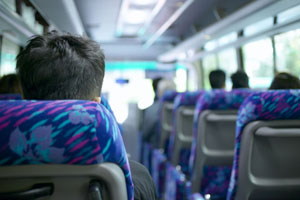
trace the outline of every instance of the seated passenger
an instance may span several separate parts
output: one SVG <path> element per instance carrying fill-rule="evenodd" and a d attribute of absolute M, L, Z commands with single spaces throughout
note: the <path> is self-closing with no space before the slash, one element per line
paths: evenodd
<path fill-rule="evenodd" d="M 232 85 L 232 89 L 243 88 L 249 88 L 249 79 L 247 75 L 244 71 L 239 71 L 235 72 L 235 73 L 231 75 Z"/>
<path fill-rule="evenodd" d="M 177 89 L 173 81 L 169 80 L 163 80 L 159 79 L 158 81 L 154 80 L 153 84 L 153 88 L 155 92 L 156 95 L 156 99 L 152 105 L 145 110 L 143 123 L 142 130 L 143 136 L 143 140 L 144 142 L 148 142 L 152 144 L 156 147 L 158 138 L 156 138 L 157 134 L 157 130 L 159 121 L 159 112 L 158 114 L 159 108 L 159 98 L 163 95 L 165 91 L 169 90 L 173 90 Z"/>
<path fill-rule="evenodd" d="M 297 77 L 285 72 L 280 72 L 282 73 L 278 73 L 274 78 L 269 89 L 271 90 L 276 89 L 300 89 L 300 81 Z"/>
<path fill-rule="evenodd" d="M 69 35 L 61 35 L 56 32 L 52 32 L 44 36 L 37 36 L 33 37 L 17 57 L 17 70 L 21 83 L 25 99 L 46 100 L 71 99 L 90 100 L 100 103 L 101 99 L 101 91 L 103 79 L 105 72 L 105 67 L 104 54 L 97 43 L 86 38 Z M 151 200 L 156 198 L 155 186 L 149 173 L 143 166 L 131 160 L 130 165 L 134 186 L 134 191 L 135 199 L 143 200 L 147 199 Z"/>
<path fill-rule="evenodd" d="M 214 70 L 210 72 L 209 77 L 209 79 L 211 86 L 212 89 L 225 89 L 225 84 L 226 76 L 224 71 L 219 69 L 218 70 Z"/>
<path fill-rule="evenodd" d="M 19 79 L 16 74 L 7 74 L 9 75 L 4 75 L 0 80 L 0 94 L 22 94 L 22 91 Z"/>

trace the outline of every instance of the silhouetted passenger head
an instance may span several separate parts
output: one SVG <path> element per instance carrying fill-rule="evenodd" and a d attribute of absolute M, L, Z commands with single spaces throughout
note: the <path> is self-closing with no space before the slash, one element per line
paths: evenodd
<path fill-rule="evenodd" d="M 158 93 L 157 89 L 159 81 L 163 79 L 160 77 L 158 78 L 156 78 L 152 80 L 152 84 L 153 90 L 155 94 L 155 100 L 159 98 L 158 97 L 157 93 Z"/>
<path fill-rule="evenodd" d="M 60 34 L 56 32 L 52 32 L 42 36 L 34 36 L 20 53 L 17 57 L 17 69 L 20 79 L 25 99 L 49 100 L 62 99 L 74 99 L 93 100 L 100 97 L 105 69 L 104 55 L 97 43 L 87 38 L 65 34 Z"/>
<path fill-rule="evenodd" d="M 285 72 L 280 72 L 282 73 L 278 73 L 274 78 L 269 89 L 300 89 L 300 81 L 297 77 Z"/>
<path fill-rule="evenodd" d="M 209 80 L 212 88 L 214 89 L 218 89 L 225 88 L 225 84 L 226 76 L 224 71 L 220 70 L 214 70 L 210 72 L 209 76 Z"/>
<path fill-rule="evenodd" d="M 166 91 L 171 90 L 176 90 L 176 86 L 174 82 L 174 81 L 168 79 L 164 79 L 159 81 L 157 91 L 158 89 L 158 96 L 159 98 L 162 97 L 162 96 Z"/>
<path fill-rule="evenodd" d="M 4 75 L 0 80 L 0 94 L 22 94 L 22 91 L 20 82 L 18 76 L 15 74 L 7 74 L 9 75 Z"/>
<path fill-rule="evenodd" d="M 249 79 L 246 73 L 242 71 L 239 71 L 235 72 L 235 73 L 231 75 L 232 85 L 232 89 L 241 88 L 249 88 Z"/>

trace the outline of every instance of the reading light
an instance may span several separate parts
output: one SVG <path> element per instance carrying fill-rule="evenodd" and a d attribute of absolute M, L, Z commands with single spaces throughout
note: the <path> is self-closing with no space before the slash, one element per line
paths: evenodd
<path fill-rule="evenodd" d="M 129 9 L 126 14 L 125 17 L 124 23 L 125 22 L 129 24 L 140 24 L 144 23 L 147 19 L 147 15 L 148 16 L 150 12 L 149 10 L 141 9 L 143 10 L 137 9 Z"/>
<path fill-rule="evenodd" d="M 134 5 L 145 6 L 152 5 L 156 3 L 158 1 L 156 0 L 130 0 L 130 3 Z"/>

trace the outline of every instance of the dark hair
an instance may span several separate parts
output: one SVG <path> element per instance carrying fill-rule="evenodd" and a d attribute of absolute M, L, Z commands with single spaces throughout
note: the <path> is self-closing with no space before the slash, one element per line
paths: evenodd
<path fill-rule="evenodd" d="M 51 100 L 60 99 L 79 99 L 90 100 L 101 95 L 101 91 L 105 69 L 104 55 L 97 43 L 89 39 L 78 36 L 74 36 L 69 34 L 60 34 L 54 31 L 42 36 L 34 36 L 20 53 L 17 57 L 17 70 L 22 86 L 25 99 L 32 99 L 43 100 L 47 99 Z"/>
<path fill-rule="evenodd" d="M 152 80 L 152 84 L 153 90 L 155 93 L 155 100 L 159 99 L 158 98 L 157 91 L 158 93 L 157 89 L 159 81 L 163 79 L 160 77 L 158 78 L 156 78 Z"/>
<path fill-rule="evenodd" d="M 0 94 L 22 94 L 22 91 L 20 82 L 17 75 L 15 74 L 7 74 L 9 75 L 4 75 L 0 80 Z"/>
<path fill-rule="evenodd" d="M 274 78 L 269 89 L 300 89 L 300 81 L 297 77 L 285 72 L 280 72 L 282 73 L 278 73 Z"/>
<path fill-rule="evenodd" d="M 235 72 L 235 73 L 231 75 L 232 85 L 232 89 L 239 88 L 249 88 L 249 79 L 246 73 L 242 71 L 239 71 Z"/>
<path fill-rule="evenodd" d="M 218 70 L 214 70 L 210 72 L 209 76 L 209 80 L 212 88 L 214 89 L 223 88 L 225 86 L 225 82 L 226 76 L 224 71 L 219 69 Z"/>

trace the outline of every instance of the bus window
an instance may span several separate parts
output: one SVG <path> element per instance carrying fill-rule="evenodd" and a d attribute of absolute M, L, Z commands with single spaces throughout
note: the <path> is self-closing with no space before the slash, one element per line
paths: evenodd
<path fill-rule="evenodd" d="M 244 29 L 244 35 L 247 36 L 253 35 L 259 32 L 267 29 L 273 26 L 273 18 L 271 17 L 265 19 L 255 23 L 249 26 Z"/>
<path fill-rule="evenodd" d="M 0 75 L 2 76 L 6 74 L 15 73 L 16 61 L 16 57 L 19 52 L 19 48 L 20 49 L 18 45 L 12 42 L 4 37 L 2 37 L 1 56 L 1 60 Z"/>
<path fill-rule="evenodd" d="M 223 70 L 226 74 L 227 79 L 226 80 L 226 87 L 227 89 L 231 89 L 232 85 L 230 78 L 231 74 L 235 73 L 236 72 L 238 68 L 237 63 L 237 59 L 236 52 L 234 48 L 230 48 L 222 51 L 218 54 L 219 66 L 219 68 Z"/>
<path fill-rule="evenodd" d="M 138 70 L 132 69 L 130 70 L 119 70 L 107 71 L 105 75 L 102 92 L 108 95 L 108 97 L 110 104 L 118 122 L 123 123 L 127 118 L 129 113 L 128 107 L 129 103 L 136 103 L 140 109 L 144 109 L 149 106 L 153 103 L 154 95 L 152 88 L 152 81 L 149 79 L 145 79 L 145 70 Z M 115 80 L 121 79 L 119 78 L 129 79 L 128 83 L 123 84 Z"/>
<path fill-rule="evenodd" d="M 203 67 L 204 88 L 206 89 L 210 89 L 209 77 L 209 73 L 213 70 L 217 69 L 217 59 L 216 55 L 208 55 L 210 56 L 206 56 L 203 60 Z"/>
<path fill-rule="evenodd" d="M 182 92 L 186 91 L 187 87 L 187 70 L 184 68 L 178 68 L 176 71 L 175 84 L 176 82 L 176 88 L 178 92 Z"/>
<path fill-rule="evenodd" d="M 288 21 L 299 17 L 300 9 L 300 5 L 293 7 L 278 14 L 277 17 L 277 23 L 283 23 Z"/>
<path fill-rule="evenodd" d="M 249 84 L 251 88 L 267 88 L 269 87 L 274 74 L 273 67 L 273 53 L 271 39 L 267 38 L 262 40 L 257 41 L 247 44 L 243 47 L 244 59 L 244 64 L 245 70 L 249 77 Z"/>
<path fill-rule="evenodd" d="M 300 77 L 300 59 L 299 61 L 300 55 L 300 29 L 299 29 L 278 35 L 275 36 L 275 43 L 277 59 L 277 69 L 279 72 L 283 71 L 292 73 L 296 76 Z"/>

